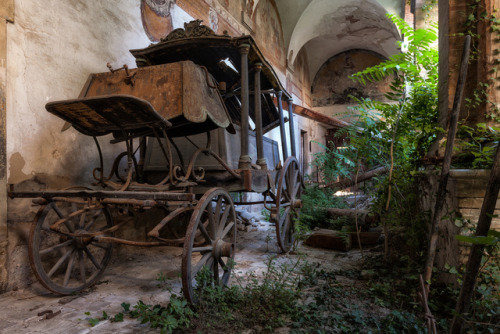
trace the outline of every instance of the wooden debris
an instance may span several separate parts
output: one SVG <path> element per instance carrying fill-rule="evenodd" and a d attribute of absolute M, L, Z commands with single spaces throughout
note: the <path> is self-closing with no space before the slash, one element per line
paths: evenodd
<path fill-rule="evenodd" d="M 351 249 L 352 245 L 352 238 L 350 233 L 344 232 L 325 229 L 320 229 L 313 232 L 304 242 L 306 245 L 317 248 L 324 248 L 343 251 L 347 251 Z"/>
<path fill-rule="evenodd" d="M 387 173 L 389 169 L 387 167 L 383 166 L 381 167 L 375 168 L 357 176 L 357 182 L 355 182 L 355 175 L 351 178 L 342 180 L 337 182 L 327 184 L 327 187 L 344 189 L 345 188 L 349 187 L 354 186 L 362 182 L 372 178 L 378 175 Z"/>
<path fill-rule="evenodd" d="M 379 214 L 372 212 L 367 211 L 369 210 L 344 209 L 334 208 L 330 208 L 326 210 L 330 216 L 345 216 L 355 220 L 357 214 L 358 219 L 358 223 L 364 228 L 369 228 L 369 226 L 378 224 L 380 220 Z"/>

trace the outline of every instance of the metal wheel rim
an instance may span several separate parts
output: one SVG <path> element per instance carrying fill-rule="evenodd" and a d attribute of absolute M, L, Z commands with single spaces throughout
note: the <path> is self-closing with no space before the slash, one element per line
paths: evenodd
<path fill-rule="evenodd" d="M 73 226 L 73 232 L 78 231 L 85 233 L 113 226 L 112 218 L 107 208 L 103 207 L 95 210 L 90 210 L 69 220 L 67 225 L 62 228 L 60 233 L 51 230 L 47 227 L 56 221 L 55 217 L 67 217 L 67 212 L 75 212 L 74 207 L 83 205 L 71 203 L 72 209 L 65 208 L 63 202 L 52 202 L 39 209 L 34 223 L 31 227 L 28 248 L 29 261 L 35 275 L 41 284 L 50 291 L 57 294 L 66 295 L 80 291 L 96 283 L 103 273 L 111 257 L 113 245 L 88 240 L 88 245 L 76 239 L 83 240 L 82 238 L 70 237 L 66 233 L 71 232 L 69 226 Z M 109 232 L 106 236 L 113 236 Z"/>
<path fill-rule="evenodd" d="M 276 232 L 279 248 L 286 253 L 290 250 L 294 242 L 295 225 L 294 218 L 299 216 L 300 211 L 300 207 L 295 207 L 293 204 L 301 198 L 301 190 L 302 184 L 301 180 L 302 176 L 300 171 L 298 162 L 295 157 L 290 157 L 286 160 L 278 178 L 279 178 L 276 195 L 276 200 L 274 209 L 275 217 L 273 220 L 276 226 Z M 282 208 L 284 212 L 280 212 Z"/>
<path fill-rule="evenodd" d="M 197 298 L 195 291 L 195 283 L 196 274 L 206 265 L 212 273 L 214 278 L 214 282 L 220 286 L 227 285 L 230 278 L 231 271 L 234 260 L 235 252 L 234 247 L 236 243 L 236 212 L 231 198 L 227 192 L 221 188 L 212 188 L 204 194 L 198 203 L 194 211 L 187 229 L 183 250 L 182 263 L 182 280 L 183 292 L 186 298 L 192 303 L 197 303 Z M 231 256 L 224 256 L 220 254 L 216 254 L 215 245 L 220 240 L 224 241 L 226 245 L 231 244 L 233 250 Z M 210 209 L 214 219 L 210 221 Z M 219 219 L 215 219 L 218 214 Z M 199 223 L 203 220 L 203 224 Z"/>

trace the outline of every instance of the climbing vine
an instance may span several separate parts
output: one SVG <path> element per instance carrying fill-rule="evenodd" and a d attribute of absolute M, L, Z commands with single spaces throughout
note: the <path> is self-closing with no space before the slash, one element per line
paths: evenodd
<path fill-rule="evenodd" d="M 500 36 L 500 20 L 496 7 L 489 11 L 482 0 L 473 0 L 468 2 L 467 11 L 463 13 L 465 31 L 454 34 L 453 37 L 471 36 L 471 51 L 469 63 L 478 67 L 485 66 L 488 71 L 485 79 L 476 83 L 475 87 L 466 92 L 464 100 L 465 117 L 461 120 L 457 136 L 457 155 L 454 163 L 455 167 L 470 168 L 490 168 L 494 151 L 498 144 L 500 137 L 498 125 L 500 121 L 500 110 L 496 101 L 490 97 L 500 88 L 500 79 L 498 75 L 500 68 L 500 59 L 493 57 L 494 61 L 488 61 L 489 55 L 484 53 L 479 43 L 488 43 L 488 40 L 497 41 Z M 473 115 L 484 110 L 484 121 L 477 124 L 470 124 L 469 117 Z M 497 49 L 492 56 L 499 55 Z M 483 34 L 490 34 L 489 39 Z"/>

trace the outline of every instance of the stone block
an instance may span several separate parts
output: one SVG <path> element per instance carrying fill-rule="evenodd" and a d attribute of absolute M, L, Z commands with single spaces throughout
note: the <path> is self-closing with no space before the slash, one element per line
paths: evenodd
<path fill-rule="evenodd" d="M 469 208 L 474 209 L 480 209 L 482 206 L 484 200 L 485 199 L 481 197 L 479 198 L 467 197 L 469 198 L 459 198 L 458 202 L 460 210 L 461 209 L 465 209 Z M 496 209 L 500 209 L 500 200 L 497 200 L 495 207 Z"/>

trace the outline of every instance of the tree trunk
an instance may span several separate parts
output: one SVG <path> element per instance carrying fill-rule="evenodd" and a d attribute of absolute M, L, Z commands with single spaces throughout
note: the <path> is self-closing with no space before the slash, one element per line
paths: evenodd
<path fill-rule="evenodd" d="M 464 46 L 461 62 L 460 72 L 457 84 L 449 127 L 444 158 L 441 175 L 436 196 L 436 200 L 434 212 L 431 224 L 431 234 L 425 268 L 424 277 L 427 289 L 427 294 L 429 294 L 429 288 L 436 251 L 438 237 L 440 228 L 441 212 L 445 199 L 451 161 L 455 136 L 456 135 L 459 112 L 464 88 L 469 56 L 470 46 L 470 36 L 466 36 Z"/>
<path fill-rule="evenodd" d="M 384 167 L 380 167 L 372 169 L 360 175 L 358 175 L 357 182 L 354 181 L 355 176 L 352 176 L 354 177 L 348 179 L 344 179 L 338 182 L 335 182 L 327 184 L 327 187 L 344 189 L 351 186 L 355 186 L 357 184 L 367 180 L 373 177 L 378 175 L 387 173 L 388 169 L 387 167 L 383 166 Z"/>

